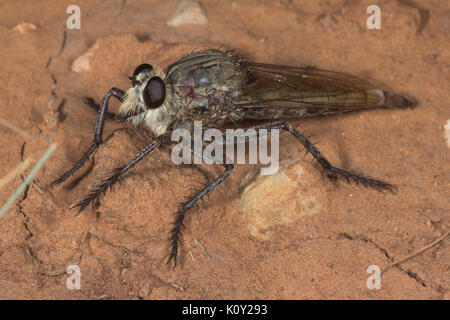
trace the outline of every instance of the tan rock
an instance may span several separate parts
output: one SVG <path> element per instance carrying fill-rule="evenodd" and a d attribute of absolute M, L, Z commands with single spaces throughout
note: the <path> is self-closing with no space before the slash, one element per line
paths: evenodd
<path fill-rule="evenodd" d="M 76 59 L 75 59 L 73 63 L 72 62 L 71 70 L 78 73 L 79 72 L 86 71 L 90 70 L 90 58 L 94 52 L 99 46 L 96 42 L 87 52 Z"/>
<path fill-rule="evenodd" d="M 37 26 L 31 23 L 26 22 L 22 22 L 14 27 L 13 30 L 17 31 L 23 34 L 24 34 L 28 33 L 37 29 Z"/>
<path fill-rule="evenodd" d="M 195 1 L 185 0 L 187 1 L 181 1 L 177 6 L 175 10 L 167 22 L 167 25 L 172 26 L 178 26 L 190 24 L 204 24 L 208 22 L 205 12 L 201 5 Z"/>
<path fill-rule="evenodd" d="M 261 175 L 257 172 L 253 171 L 241 180 L 241 186 L 246 184 L 241 194 L 241 206 L 248 224 L 248 229 L 252 236 L 263 241 L 270 239 L 276 226 L 287 224 L 294 222 L 301 216 L 318 214 L 324 205 L 319 197 L 319 193 L 312 180 L 318 178 L 305 171 L 299 158 L 294 160 L 286 160 L 281 162 L 279 171 L 273 175 Z"/>
<path fill-rule="evenodd" d="M 444 126 L 444 137 L 446 140 L 447 145 L 450 149 L 450 120 L 447 120 L 447 122 Z"/>

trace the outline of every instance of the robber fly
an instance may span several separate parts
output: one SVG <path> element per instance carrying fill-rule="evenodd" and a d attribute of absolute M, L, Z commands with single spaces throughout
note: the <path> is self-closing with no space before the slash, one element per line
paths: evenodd
<path fill-rule="evenodd" d="M 124 165 L 114 170 L 111 175 L 100 181 L 86 197 L 71 207 L 83 211 L 90 203 L 97 204 L 100 197 L 140 161 L 164 144 L 170 143 L 170 133 L 177 128 L 192 130 L 194 121 L 201 121 L 204 127 L 219 127 L 228 122 L 238 123 L 244 120 L 273 120 L 263 125 L 259 125 L 254 129 L 277 129 L 288 132 L 294 136 L 317 161 L 325 174 L 331 179 L 342 177 L 348 182 L 353 181 L 367 186 L 393 191 L 393 186 L 388 183 L 370 178 L 333 166 L 307 137 L 293 126 L 283 120 L 288 119 L 337 114 L 363 109 L 412 107 L 415 103 L 412 99 L 378 89 L 367 81 L 348 74 L 321 70 L 311 67 L 301 68 L 258 63 L 247 61 L 229 51 L 223 52 L 219 50 L 210 49 L 192 53 L 163 69 L 146 64 L 139 65 L 130 78 L 133 86 L 125 92 L 117 88 L 110 89 L 97 107 L 98 115 L 92 144 L 73 167 L 52 183 L 52 187 L 64 181 L 78 170 L 102 142 L 102 134 L 110 97 L 116 97 L 121 103 L 118 115 L 137 126 L 144 125 L 154 133 L 156 139 Z M 169 239 L 170 243 L 170 252 L 166 261 L 176 265 L 181 231 L 186 212 L 227 178 L 233 169 L 233 164 L 224 163 L 225 171 L 187 201 L 180 205 Z"/>

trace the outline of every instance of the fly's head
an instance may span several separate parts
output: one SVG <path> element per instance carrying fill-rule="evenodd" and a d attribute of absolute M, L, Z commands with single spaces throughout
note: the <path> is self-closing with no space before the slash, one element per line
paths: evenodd
<path fill-rule="evenodd" d="M 165 81 L 166 74 L 158 65 L 154 68 L 148 64 L 141 64 L 135 70 L 132 77 L 128 77 L 132 82 L 133 87 L 127 91 L 119 110 L 119 114 L 137 126 L 143 123 L 157 136 L 164 134 L 172 122 L 171 106 L 172 94 L 172 89 Z"/>

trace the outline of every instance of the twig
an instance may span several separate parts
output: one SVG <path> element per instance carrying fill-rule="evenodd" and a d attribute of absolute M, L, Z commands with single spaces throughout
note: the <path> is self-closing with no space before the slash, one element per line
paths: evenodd
<path fill-rule="evenodd" d="M 82 241 L 78 254 L 77 258 L 75 260 L 74 264 L 77 265 L 78 265 L 79 262 L 83 253 L 83 250 L 86 243 L 88 239 L 89 231 L 92 225 L 90 224 L 86 229 L 83 236 Z"/>
<path fill-rule="evenodd" d="M 438 243 L 445 239 L 450 233 L 450 231 L 447 231 L 445 234 L 434 241 L 430 244 L 424 247 L 410 255 L 404 258 L 399 261 L 393 263 L 383 268 L 381 272 L 382 274 L 389 269 L 402 263 L 412 258 L 429 249 L 434 246 Z"/>
<path fill-rule="evenodd" d="M 196 246 L 201 249 L 201 250 L 206 257 L 210 260 L 211 260 L 211 258 L 207 252 L 206 251 L 202 244 L 196 239 L 194 239 L 194 242 L 195 246 Z"/>
<path fill-rule="evenodd" d="M 186 290 L 182 287 L 176 284 L 171 282 L 170 285 L 174 287 L 180 291 L 182 292 Z"/>
<path fill-rule="evenodd" d="M 28 157 L 22 162 L 18 165 L 5 176 L 0 179 L 0 189 L 7 185 L 17 176 L 27 169 L 28 167 L 32 162 L 32 158 Z"/>
<path fill-rule="evenodd" d="M 0 118 L 0 124 L 10 129 L 20 135 L 26 139 L 30 140 L 34 137 L 33 136 L 23 129 L 9 122 L 1 117 Z"/>
<path fill-rule="evenodd" d="M 56 148 L 56 144 L 53 144 L 49 146 L 49 147 L 41 158 L 33 168 L 30 173 L 19 186 L 12 195 L 2 207 L 1 206 L 0 213 L 0 219 L 2 216 L 9 208 L 14 202 L 19 195 L 23 192 L 26 187 L 30 184 L 34 177 L 40 169 L 48 159 Z"/>

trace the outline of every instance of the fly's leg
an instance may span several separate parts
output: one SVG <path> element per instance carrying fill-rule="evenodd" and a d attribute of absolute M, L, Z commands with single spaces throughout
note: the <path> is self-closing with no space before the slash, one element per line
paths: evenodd
<path fill-rule="evenodd" d="M 105 193 L 109 189 L 111 189 L 114 184 L 123 178 L 126 173 L 131 169 L 145 157 L 150 154 L 159 147 L 162 143 L 166 142 L 166 137 L 159 137 L 159 138 L 146 147 L 132 159 L 122 166 L 113 170 L 113 173 L 108 177 L 104 179 L 83 199 L 70 207 L 71 209 L 78 208 L 78 214 L 82 211 L 92 202 L 97 203 L 101 195 Z"/>
<path fill-rule="evenodd" d="M 352 179 L 356 184 L 361 183 L 362 185 L 380 189 L 385 189 L 394 193 L 393 188 L 395 187 L 388 183 L 378 180 L 373 179 L 342 169 L 335 167 L 324 157 L 313 143 L 308 140 L 309 139 L 293 126 L 288 124 L 284 121 L 279 121 L 281 122 L 271 123 L 266 125 L 255 127 L 255 129 L 277 129 L 286 131 L 290 133 L 299 140 L 309 153 L 311 153 L 315 160 L 319 163 L 327 177 L 331 179 L 336 179 L 339 177 L 343 177 L 349 183 Z"/>
<path fill-rule="evenodd" d="M 225 164 L 222 165 L 225 167 L 225 171 L 213 181 L 205 187 L 199 192 L 194 196 L 186 202 L 182 203 L 179 209 L 171 231 L 169 239 L 171 248 L 170 253 L 166 261 L 167 265 L 173 262 L 173 267 L 175 267 L 177 262 L 179 244 L 181 232 L 181 228 L 184 227 L 183 222 L 186 212 L 190 209 L 200 200 L 211 192 L 223 182 L 230 174 L 234 167 L 234 164 Z"/>
<path fill-rule="evenodd" d="M 368 186 L 382 189 L 386 189 L 393 192 L 393 185 L 377 180 L 353 173 L 349 171 L 332 166 L 330 162 L 326 159 L 308 138 L 294 127 L 283 121 L 252 127 L 256 130 L 263 129 L 276 129 L 289 132 L 301 142 L 308 152 L 310 152 L 322 167 L 328 178 L 333 179 L 340 177 L 344 177 L 347 182 L 353 181 Z M 173 261 L 173 266 L 176 267 L 181 230 L 186 212 L 194 206 L 201 199 L 212 191 L 229 176 L 233 168 L 233 164 L 224 164 L 225 170 L 221 175 L 203 189 L 196 195 L 187 201 L 181 204 L 174 222 L 174 226 L 170 233 L 170 241 L 171 251 L 166 261 L 168 264 Z M 239 142 L 248 142 L 252 139 L 256 139 L 258 136 L 246 136 Z M 226 142 L 226 137 L 222 140 Z M 270 134 L 270 130 L 266 133 Z"/>
<path fill-rule="evenodd" d="M 109 103 L 110 98 L 113 96 L 121 101 L 125 94 L 123 90 L 116 88 L 111 88 L 105 95 L 98 109 L 98 117 L 96 123 L 94 135 L 94 141 L 88 149 L 73 167 L 67 171 L 61 176 L 50 184 L 52 188 L 59 184 L 63 182 L 81 168 L 84 164 L 88 158 L 97 148 L 101 144 L 102 140 L 102 136 L 104 124 L 105 119 L 107 115 L 107 110 Z M 91 98 L 91 102 L 95 104 Z"/>

